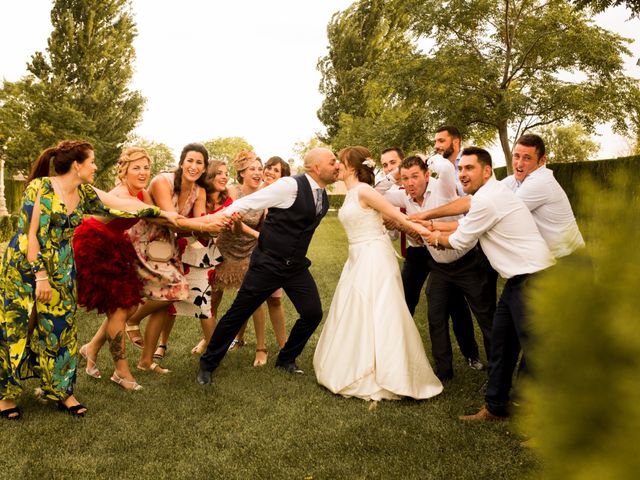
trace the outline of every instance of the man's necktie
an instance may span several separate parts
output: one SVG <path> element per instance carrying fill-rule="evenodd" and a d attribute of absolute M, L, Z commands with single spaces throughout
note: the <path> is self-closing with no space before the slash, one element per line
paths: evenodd
<path fill-rule="evenodd" d="M 321 212 L 322 210 L 322 206 L 323 198 L 322 200 L 323 189 L 319 188 L 317 189 L 316 190 L 316 197 L 315 201 L 316 207 L 316 213 L 318 216 Z"/>

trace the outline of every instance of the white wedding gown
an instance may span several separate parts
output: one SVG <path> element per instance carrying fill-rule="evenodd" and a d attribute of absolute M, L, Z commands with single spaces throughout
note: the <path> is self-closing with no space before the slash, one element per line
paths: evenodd
<path fill-rule="evenodd" d="M 443 390 L 442 385 L 431 369 L 418 331 L 405 303 L 400 273 L 392 244 L 385 232 L 381 216 L 377 211 L 360 206 L 357 191 L 370 186 L 361 184 L 348 191 L 338 216 L 347 234 L 349 243 L 349 256 L 337 285 L 329 312 L 315 350 L 313 364 L 318 382 L 335 394 L 369 400 L 398 399 L 403 396 L 421 399 L 433 397 Z"/>

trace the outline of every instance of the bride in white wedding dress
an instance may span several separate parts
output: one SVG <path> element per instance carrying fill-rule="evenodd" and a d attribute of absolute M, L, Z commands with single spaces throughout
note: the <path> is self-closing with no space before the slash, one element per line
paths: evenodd
<path fill-rule="evenodd" d="M 411 222 L 372 188 L 374 163 L 365 147 L 347 147 L 338 154 L 341 163 L 339 179 L 345 182 L 348 192 L 338 216 L 347 234 L 349 245 L 349 257 L 345 264 L 314 354 L 313 364 L 318 382 L 332 392 L 347 397 L 356 397 L 368 400 L 399 399 L 404 396 L 420 399 L 430 398 L 440 393 L 443 388 L 428 362 L 420 335 L 405 303 L 400 273 L 394 250 L 383 225 L 382 213 L 409 229 L 425 235 L 425 228 Z"/>

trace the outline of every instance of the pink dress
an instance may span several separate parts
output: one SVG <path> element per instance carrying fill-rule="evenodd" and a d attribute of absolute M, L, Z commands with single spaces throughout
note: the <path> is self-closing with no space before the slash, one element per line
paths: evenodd
<path fill-rule="evenodd" d="M 143 283 L 143 296 L 149 299 L 165 301 L 178 301 L 188 299 L 189 291 L 189 285 L 183 273 L 183 268 L 177 244 L 177 238 L 175 233 L 167 227 L 141 220 L 128 231 L 132 243 L 136 251 L 139 260 L 138 273 Z M 180 214 L 186 217 L 190 215 L 199 192 L 200 186 L 194 185 L 182 209 L 178 210 L 178 196 L 173 192 L 174 178 L 174 173 L 159 173 L 150 183 L 165 181 L 170 185 L 173 203 Z M 170 243 L 173 249 L 172 258 L 166 262 L 161 262 L 150 260 L 147 254 L 147 247 L 149 243 L 158 240 Z"/>

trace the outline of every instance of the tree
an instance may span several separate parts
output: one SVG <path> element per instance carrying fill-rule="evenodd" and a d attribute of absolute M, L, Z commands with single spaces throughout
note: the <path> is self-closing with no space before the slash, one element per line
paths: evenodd
<path fill-rule="evenodd" d="M 579 8 L 591 8 L 594 13 L 600 13 L 611 7 L 624 6 L 630 10 L 634 16 L 640 15 L 640 0 L 572 0 L 572 3 L 576 5 Z"/>
<path fill-rule="evenodd" d="M 502 0 L 494 2 L 483 0 L 393 0 L 389 1 L 361 0 L 346 10 L 335 15 L 328 27 L 330 51 L 318 64 L 322 75 L 321 92 L 326 95 L 319 116 L 327 128 L 326 138 L 335 148 L 354 143 L 366 144 L 376 154 L 379 147 L 394 144 L 409 150 L 420 150 L 430 143 L 434 127 L 442 123 L 454 124 L 462 130 L 464 136 L 482 144 L 498 136 L 505 158 L 510 159 L 512 142 L 524 132 L 552 124 L 572 122 L 581 124 L 588 133 L 593 133 L 597 124 L 611 122 L 615 133 L 626 134 L 640 123 L 640 91 L 636 80 L 623 74 L 623 56 L 628 54 L 629 40 L 595 26 L 585 13 L 560 0 Z"/>
<path fill-rule="evenodd" d="M 350 145 L 357 144 L 366 145 L 376 157 L 383 149 L 392 145 L 401 147 L 407 150 L 416 149 L 423 150 L 430 140 L 434 126 L 425 104 L 416 94 L 415 79 L 423 77 L 426 73 L 424 60 L 408 34 L 409 17 L 401 2 L 392 2 L 380 0 L 360 0 L 344 11 L 334 14 L 327 28 L 329 52 L 317 62 L 322 77 L 319 90 L 325 97 L 317 115 L 326 128 L 326 133 L 319 139 L 337 149 Z"/>
<path fill-rule="evenodd" d="M 580 162 L 590 160 L 594 154 L 596 154 L 599 148 L 599 144 L 593 141 L 585 128 L 578 124 L 572 124 L 555 126 L 549 125 L 541 128 L 538 132 L 544 140 L 548 159 L 550 163 L 559 163 Z"/>
<path fill-rule="evenodd" d="M 471 125 L 480 125 L 497 133 L 506 159 L 511 159 L 511 142 L 528 130 L 563 121 L 573 121 L 582 125 L 591 134 L 598 123 L 611 122 L 616 133 L 626 133 L 637 120 L 640 107 L 640 92 L 636 81 L 623 73 L 623 55 L 629 55 L 628 40 L 594 25 L 585 13 L 560 0 L 502 0 L 494 2 L 483 0 L 454 0 L 444 3 L 437 0 L 407 0 L 414 18 L 412 29 L 423 38 L 435 42 L 431 54 L 431 75 L 422 86 L 436 114 L 442 117 L 466 119 Z"/>
<path fill-rule="evenodd" d="M 176 159 L 171 149 L 165 143 L 159 143 L 135 136 L 127 142 L 127 146 L 132 146 L 144 148 L 152 159 L 151 172 L 151 178 L 163 171 L 173 171 L 176 167 L 177 164 Z"/>
<path fill-rule="evenodd" d="M 299 141 L 294 144 L 293 151 L 297 156 L 300 161 L 303 161 L 306 154 L 312 149 L 321 147 L 331 149 L 331 146 L 325 143 L 316 136 L 314 136 L 305 142 L 303 141 Z"/>
<path fill-rule="evenodd" d="M 204 144 L 208 151 L 211 159 L 223 160 L 227 163 L 229 172 L 229 178 L 236 178 L 236 173 L 232 162 L 237 153 L 242 150 L 246 150 L 253 151 L 254 149 L 243 137 L 220 137 L 204 142 Z"/>
<path fill-rule="evenodd" d="M 14 129 L 15 145 L 9 146 L 20 170 L 26 170 L 41 150 L 64 138 L 82 138 L 91 141 L 96 149 L 96 160 L 99 166 L 98 183 L 106 182 L 128 136 L 141 118 L 144 100 L 139 92 L 129 90 L 135 53 L 132 42 L 137 32 L 130 9 L 130 0 L 106 0 L 99 2 L 88 0 L 55 0 L 51 13 L 53 31 L 49 39 L 46 53 L 36 52 L 28 65 L 29 75 L 17 82 L 5 82 L 0 97 L 3 121 L 8 118 Z"/>

